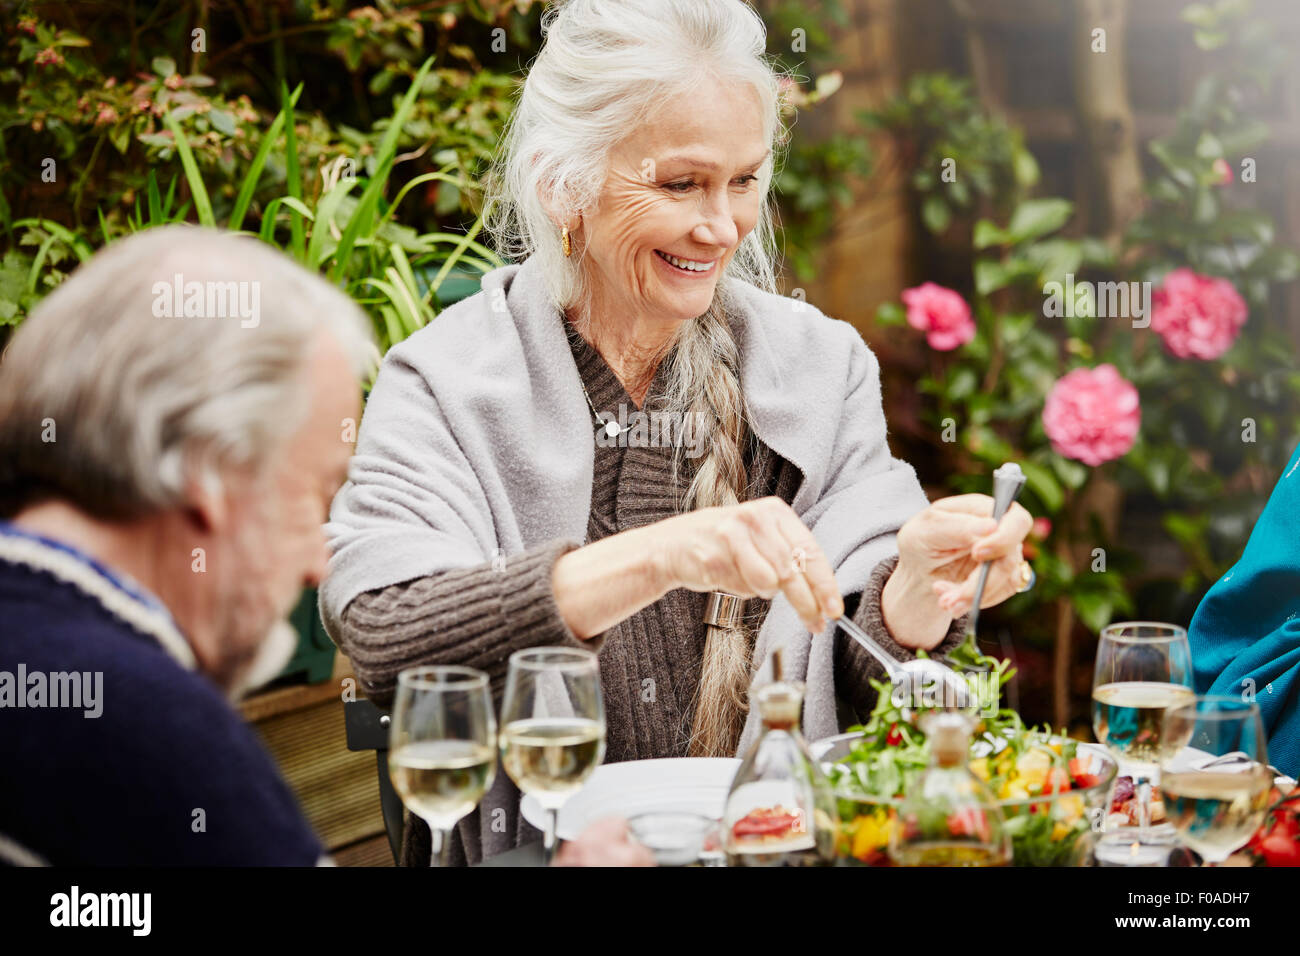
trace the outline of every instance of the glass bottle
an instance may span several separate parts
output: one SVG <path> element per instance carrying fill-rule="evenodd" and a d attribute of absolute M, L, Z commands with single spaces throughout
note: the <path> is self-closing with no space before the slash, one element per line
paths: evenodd
<path fill-rule="evenodd" d="M 804 694 L 802 684 L 780 680 L 779 656 L 774 656 L 775 680 L 752 694 L 751 705 L 757 708 L 762 726 L 760 737 L 745 756 L 729 791 L 723 823 L 725 849 L 728 866 L 790 866 L 825 865 L 833 862 L 837 814 L 830 785 L 818 762 L 813 758 L 798 727 Z"/>
<path fill-rule="evenodd" d="M 932 748 L 929 767 L 907 787 L 899 808 L 900 826 L 894 829 L 889 856 L 899 866 L 992 866 L 1011 865 L 1012 847 L 1002 811 L 987 786 L 972 773 L 967 764 L 972 723 L 968 715 L 952 712 L 938 712 L 925 715 L 920 722 Z"/>

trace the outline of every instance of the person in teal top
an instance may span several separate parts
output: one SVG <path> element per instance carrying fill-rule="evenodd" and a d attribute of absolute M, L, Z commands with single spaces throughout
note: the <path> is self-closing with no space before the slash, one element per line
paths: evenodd
<path fill-rule="evenodd" d="M 1268 738 L 1270 763 L 1292 776 L 1300 776 L 1300 446 L 1296 448 L 1248 541 L 1240 560 L 1212 586 L 1196 610 L 1189 632 L 1196 689 L 1202 693 L 1233 695 L 1252 694 L 1260 708 Z"/>

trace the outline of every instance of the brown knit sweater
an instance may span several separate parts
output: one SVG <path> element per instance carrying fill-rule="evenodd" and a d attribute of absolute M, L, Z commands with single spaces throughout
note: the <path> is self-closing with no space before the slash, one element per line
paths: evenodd
<path fill-rule="evenodd" d="M 575 543 L 555 540 L 511 556 L 503 562 L 443 572 L 365 593 L 349 604 L 342 617 L 343 643 L 365 693 L 384 707 L 391 702 L 400 669 L 421 664 L 462 664 L 487 671 L 498 708 L 504 691 L 508 658 L 515 650 L 542 645 L 576 645 L 598 652 L 607 726 L 606 762 L 686 755 L 706 632 L 703 617 L 708 595 L 679 588 L 589 641 L 576 638 L 560 616 L 551 585 L 552 567 Z M 596 445 L 587 543 L 675 515 L 671 468 L 672 448 Z M 841 631 L 835 654 L 842 727 L 873 709 L 876 694 L 866 681 L 882 676 L 879 664 Z M 569 328 L 569 336 L 579 375 L 596 410 L 617 416 L 622 402 L 630 415 L 637 407 L 600 353 Z M 750 434 L 745 453 L 749 500 L 772 494 L 792 503 L 803 478 L 798 469 Z M 913 655 L 892 640 L 880 614 L 880 591 L 896 563 L 896 556 L 879 564 L 863 594 L 845 595 L 846 612 L 900 660 Z M 476 863 L 494 850 L 481 846 L 478 810 L 460 823 L 448 849 L 452 864 Z M 403 865 L 428 865 L 430 843 L 428 826 L 407 814 L 402 856 Z M 517 799 L 504 815 L 501 849 L 537 839 L 541 835 L 518 815 Z M 755 598 L 745 601 L 745 622 L 757 633 L 771 602 Z M 661 363 L 644 409 L 654 409 L 668 362 Z M 959 619 L 934 653 L 941 654 L 960 641 L 963 628 Z"/>

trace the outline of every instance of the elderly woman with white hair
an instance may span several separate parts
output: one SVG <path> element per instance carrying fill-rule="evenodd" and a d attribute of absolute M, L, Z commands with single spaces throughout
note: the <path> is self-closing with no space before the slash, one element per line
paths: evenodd
<path fill-rule="evenodd" d="M 765 58 L 764 24 L 742 0 L 570 0 L 547 8 L 542 49 L 529 71 L 493 176 L 493 231 L 499 250 L 516 262 L 485 275 L 482 290 L 388 353 L 368 402 L 349 479 L 330 512 L 331 564 L 322 592 L 322 615 L 371 695 L 386 701 L 403 666 L 457 663 L 486 670 L 499 696 L 511 652 L 549 644 L 598 651 L 607 723 L 607 761 L 678 756 L 731 756 L 755 739 L 758 721 L 746 702 L 772 650 L 781 646 L 787 674 L 807 683 L 803 729 L 810 738 L 829 735 L 873 706 L 878 666 L 829 622 L 848 614 L 899 657 L 943 652 L 959 641 L 980 561 L 994 561 L 983 605 L 999 603 L 1024 586 L 1020 544 L 1032 521 L 1019 506 L 994 523 L 991 498 L 974 494 L 928 503 L 912 468 L 890 456 L 876 360 L 853 327 L 775 293 L 769 187 L 782 132 L 778 77 Z M 461 821 L 451 847 L 453 862 L 474 862 L 537 836 L 518 816 L 518 792 L 502 773 L 478 810 Z M 403 861 L 428 861 L 429 830 L 411 821 Z"/>

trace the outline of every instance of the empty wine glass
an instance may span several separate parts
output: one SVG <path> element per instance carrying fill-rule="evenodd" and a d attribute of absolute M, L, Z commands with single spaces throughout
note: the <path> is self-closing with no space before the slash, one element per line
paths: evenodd
<path fill-rule="evenodd" d="M 1168 737 L 1190 740 L 1191 754 L 1171 756 L 1165 759 L 1161 788 L 1168 818 L 1185 844 L 1211 865 L 1224 862 L 1231 854 L 1245 845 L 1264 820 L 1274 776 L 1268 765 L 1266 739 L 1257 703 L 1232 696 L 1197 696 L 1193 701 L 1168 709 L 1164 717 Z"/>
<path fill-rule="evenodd" d="M 547 647 L 519 651 L 510 656 L 502 713 L 501 750 L 504 769 L 522 792 L 533 795 L 547 813 L 544 841 L 545 862 L 550 865 L 556 850 L 556 829 L 559 807 L 578 790 L 601 762 L 605 752 L 605 721 L 597 655 L 582 649 Z"/>
<path fill-rule="evenodd" d="M 450 831 L 461 818 L 472 812 L 496 778 L 496 729 L 487 674 L 472 668 L 455 666 L 421 666 L 400 671 L 390 730 L 389 771 L 395 788 L 409 810 L 429 824 L 432 837 L 431 866 L 441 866 Z"/>
<path fill-rule="evenodd" d="M 1163 719 L 1166 709 L 1194 700 L 1190 649 L 1185 630 L 1177 625 L 1151 622 L 1124 622 L 1104 627 L 1098 646 L 1093 686 L 1093 727 L 1098 740 L 1110 750 L 1135 779 L 1138 816 L 1137 832 L 1125 842 L 1168 844 L 1173 836 L 1168 827 L 1161 831 L 1151 824 L 1151 791 L 1158 779 L 1161 761 L 1184 747 L 1187 740 L 1168 735 Z"/>

